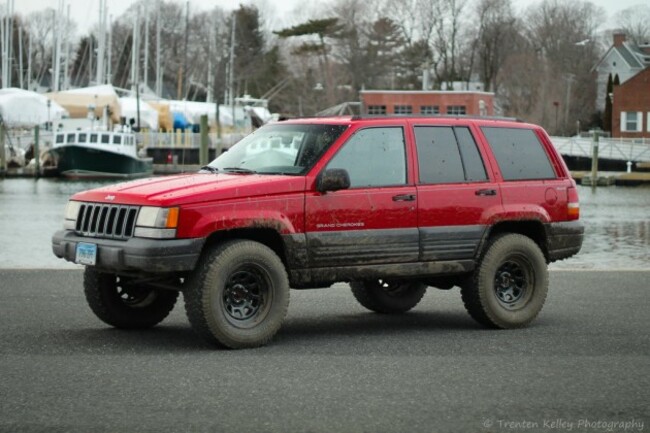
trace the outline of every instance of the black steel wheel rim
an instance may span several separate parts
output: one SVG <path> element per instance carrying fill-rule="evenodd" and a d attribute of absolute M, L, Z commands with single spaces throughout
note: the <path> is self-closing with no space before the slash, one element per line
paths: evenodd
<path fill-rule="evenodd" d="M 494 281 L 494 292 L 499 303 L 504 307 L 511 310 L 515 310 L 524 307 L 532 295 L 534 280 L 534 274 L 531 266 L 525 258 L 521 257 L 510 257 L 499 266 L 495 274 Z"/>
<path fill-rule="evenodd" d="M 152 289 L 129 284 L 128 279 L 121 277 L 116 277 L 116 283 L 115 283 L 117 294 L 121 301 L 126 305 L 133 308 L 142 308 L 151 304 L 156 297 L 156 292 Z"/>
<path fill-rule="evenodd" d="M 398 297 L 408 291 L 408 285 L 401 282 L 390 281 L 379 279 L 377 282 L 378 287 L 379 287 L 387 294 L 394 297 Z"/>
<path fill-rule="evenodd" d="M 223 292 L 221 304 L 227 320 L 232 324 L 238 327 L 245 328 L 254 326 L 266 316 L 270 303 L 271 292 L 270 288 L 271 284 L 268 276 L 264 270 L 254 265 L 247 265 L 239 268 L 230 274 L 227 279 Z"/>

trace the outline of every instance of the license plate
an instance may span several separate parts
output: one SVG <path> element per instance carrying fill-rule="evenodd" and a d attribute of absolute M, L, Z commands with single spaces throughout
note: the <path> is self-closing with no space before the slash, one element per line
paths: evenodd
<path fill-rule="evenodd" d="M 76 255 L 75 262 L 79 264 L 88 265 L 94 266 L 96 264 L 97 248 L 96 244 L 82 243 L 78 243 L 76 249 Z"/>

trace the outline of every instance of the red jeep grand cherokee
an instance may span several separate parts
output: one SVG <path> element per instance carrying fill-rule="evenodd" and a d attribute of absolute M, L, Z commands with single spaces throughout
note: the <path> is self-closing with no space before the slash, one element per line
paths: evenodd
<path fill-rule="evenodd" d="M 280 328 L 288 307 L 290 289 L 325 287 L 340 281 L 349 282 L 354 296 L 365 308 L 381 313 L 404 313 L 418 304 L 428 286 L 446 290 L 458 285 L 468 314 L 485 326 L 500 328 L 524 327 L 537 316 L 547 296 L 548 280 L 547 263 L 575 255 L 581 247 L 583 234 L 576 188 L 562 159 L 543 130 L 535 125 L 496 119 L 409 117 L 337 117 L 286 121 L 261 127 L 197 173 L 140 180 L 74 194 L 66 208 L 64 229 L 53 236 L 53 251 L 59 258 L 85 265 L 84 290 L 91 309 L 102 321 L 119 328 L 153 327 L 167 316 L 183 291 L 188 319 L 199 335 L 231 349 L 265 345 Z"/>

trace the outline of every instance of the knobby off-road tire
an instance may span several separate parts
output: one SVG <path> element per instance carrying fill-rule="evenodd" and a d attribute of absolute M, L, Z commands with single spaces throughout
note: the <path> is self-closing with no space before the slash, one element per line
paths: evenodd
<path fill-rule="evenodd" d="M 168 316 L 175 304 L 179 293 L 172 290 L 157 289 L 141 285 L 129 284 L 129 278 L 121 277 L 114 274 L 100 272 L 90 267 L 86 267 L 84 274 L 84 293 L 89 306 L 96 316 L 104 322 L 114 327 L 126 329 L 141 329 L 151 327 L 159 323 Z"/>
<path fill-rule="evenodd" d="M 246 240 L 234 240 L 225 243 L 207 252 L 201 260 L 184 293 L 187 316 L 194 330 L 207 341 L 214 342 L 221 346 L 235 349 L 261 346 L 269 342 L 279 329 L 287 312 L 289 301 L 289 281 L 282 261 L 271 249 L 257 242 Z"/>
<path fill-rule="evenodd" d="M 461 287 L 461 295 L 466 309 L 474 319 L 485 326 L 504 329 L 524 327 L 536 317 L 544 305 L 548 290 L 548 270 L 544 255 L 537 244 L 530 238 L 517 234 L 507 234 L 495 238 L 489 246 L 473 275 Z"/>
<path fill-rule="evenodd" d="M 378 279 L 379 280 L 359 281 L 354 281 L 350 283 L 351 290 L 354 296 L 359 303 L 366 308 L 377 313 L 390 314 L 404 313 L 415 307 L 421 300 L 426 290 L 427 285 L 417 282 L 389 281 Z"/>

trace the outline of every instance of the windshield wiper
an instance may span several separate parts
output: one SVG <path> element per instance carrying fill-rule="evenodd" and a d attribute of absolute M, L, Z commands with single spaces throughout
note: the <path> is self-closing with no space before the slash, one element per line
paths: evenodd
<path fill-rule="evenodd" d="M 257 172 L 253 170 L 245 168 L 235 167 L 227 167 L 222 170 L 232 173 L 249 174 L 257 174 Z"/>
<path fill-rule="evenodd" d="M 212 173 L 218 173 L 219 171 L 217 168 L 207 165 L 206 166 L 202 166 L 199 171 L 208 171 Z"/>

